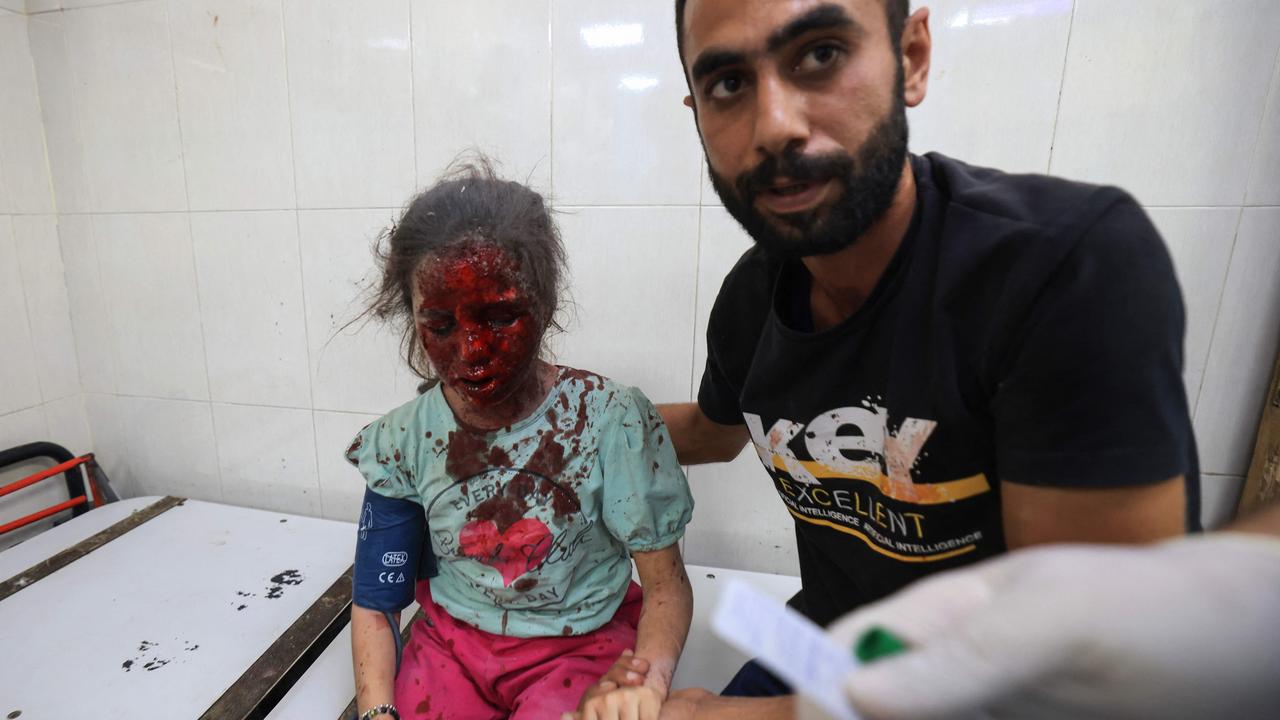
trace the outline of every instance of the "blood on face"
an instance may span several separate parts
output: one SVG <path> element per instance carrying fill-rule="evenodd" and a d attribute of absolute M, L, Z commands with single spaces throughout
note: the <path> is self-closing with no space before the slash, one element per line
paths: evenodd
<path fill-rule="evenodd" d="M 546 326 L 541 313 L 521 283 L 518 262 L 498 246 L 472 243 L 454 247 L 424 261 L 416 274 L 413 298 L 418 335 L 423 348 L 441 382 L 461 400 L 479 410 L 489 409 L 519 395 L 531 383 L 536 384 L 536 358 Z"/>

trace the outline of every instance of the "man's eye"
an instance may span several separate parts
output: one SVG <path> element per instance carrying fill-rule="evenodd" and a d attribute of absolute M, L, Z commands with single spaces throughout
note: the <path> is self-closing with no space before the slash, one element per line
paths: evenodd
<path fill-rule="evenodd" d="M 489 324 L 493 327 L 498 328 L 508 327 L 514 324 L 518 318 L 518 316 L 514 314 L 501 314 L 490 316 L 488 319 Z"/>
<path fill-rule="evenodd" d="M 717 99 L 726 99 L 732 97 L 740 92 L 745 84 L 745 82 L 741 75 L 733 74 L 723 76 L 712 83 L 707 90 L 707 95 L 712 98 Z"/>
<path fill-rule="evenodd" d="M 834 63 L 843 51 L 838 46 L 830 44 L 823 44 L 812 47 L 803 54 L 796 66 L 796 70 L 800 72 L 810 72 L 825 69 Z"/>

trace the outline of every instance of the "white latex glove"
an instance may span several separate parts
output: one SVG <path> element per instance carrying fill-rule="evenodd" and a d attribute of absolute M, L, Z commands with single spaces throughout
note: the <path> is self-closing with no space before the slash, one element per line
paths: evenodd
<path fill-rule="evenodd" d="M 829 630 L 839 644 L 850 647 L 867 628 L 881 625 L 910 643 L 912 651 L 865 666 L 847 677 L 846 693 L 864 720 L 926 720 L 972 718 L 1034 718 L 1038 720 L 1097 718 L 1223 719 L 1280 719 L 1280 540 L 1257 535 L 1216 533 L 1143 548 L 1074 545 L 1025 550 L 932 578 L 836 622 Z M 821 713 L 802 701 L 799 717 L 820 718 Z"/>

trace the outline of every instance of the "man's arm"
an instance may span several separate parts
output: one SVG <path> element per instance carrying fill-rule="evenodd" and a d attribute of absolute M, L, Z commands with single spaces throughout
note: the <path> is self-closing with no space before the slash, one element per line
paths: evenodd
<path fill-rule="evenodd" d="M 1149 485 L 1096 488 L 1043 487 L 1005 481 L 1001 486 L 1002 515 L 1007 548 L 1012 549 L 1049 543 L 1149 543 L 1181 535 L 1185 532 L 1185 482 L 1181 475 L 1165 481 Z"/>
<path fill-rule="evenodd" d="M 745 425 L 725 425 L 713 421 L 705 415 L 697 403 L 689 402 L 656 405 L 658 410 L 669 430 L 678 459 L 682 465 L 732 461 L 738 455 L 749 439 L 749 435 Z"/>
<path fill-rule="evenodd" d="M 763 698 L 721 697 L 700 689 L 676 691 L 661 708 L 660 720 L 789 720 L 796 717 L 795 700 L 793 696 Z"/>

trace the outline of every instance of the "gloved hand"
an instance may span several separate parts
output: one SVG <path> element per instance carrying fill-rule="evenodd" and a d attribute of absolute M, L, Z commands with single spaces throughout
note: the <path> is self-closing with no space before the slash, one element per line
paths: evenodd
<path fill-rule="evenodd" d="M 837 621 L 829 630 L 839 644 L 851 647 L 867 628 L 880 625 L 908 641 L 912 650 L 862 667 L 848 676 L 845 691 L 864 720 L 923 720 L 971 718 L 1034 718 L 1038 720 L 1094 718 L 1222 718 L 1245 719 L 1280 718 L 1280 540 L 1257 535 L 1216 533 L 1143 548 L 1075 545 L 1030 549 L 937 576 Z M 810 705 L 800 702 L 799 717 L 820 717 Z"/>

